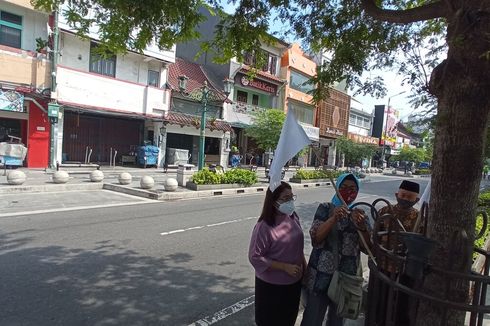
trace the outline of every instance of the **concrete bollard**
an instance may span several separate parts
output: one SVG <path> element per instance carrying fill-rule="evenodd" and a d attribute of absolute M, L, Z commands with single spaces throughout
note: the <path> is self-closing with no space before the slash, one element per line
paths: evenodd
<path fill-rule="evenodd" d="M 122 185 L 127 185 L 131 184 L 132 180 L 132 177 L 130 173 L 126 172 L 121 172 L 118 178 L 119 183 Z"/>
<path fill-rule="evenodd" d="M 173 192 L 177 190 L 178 186 L 178 183 L 176 179 L 172 178 L 169 178 L 165 181 L 164 186 L 165 190 L 169 192 Z"/>
<path fill-rule="evenodd" d="M 7 176 L 7 181 L 9 185 L 22 185 L 26 180 L 26 176 L 24 172 L 18 170 L 14 170 L 14 171 L 9 172 Z"/>
<path fill-rule="evenodd" d="M 153 188 L 155 183 L 153 178 L 150 176 L 143 176 L 140 181 L 140 185 L 142 189 L 149 189 Z"/>
<path fill-rule="evenodd" d="M 98 170 L 95 170 L 90 173 L 90 181 L 93 182 L 100 182 L 104 179 L 104 175 L 102 171 Z"/>
<path fill-rule="evenodd" d="M 62 184 L 67 183 L 69 179 L 69 174 L 65 171 L 61 171 L 61 170 L 55 172 L 52 177 L 53 182 L 57 184 Z"/>

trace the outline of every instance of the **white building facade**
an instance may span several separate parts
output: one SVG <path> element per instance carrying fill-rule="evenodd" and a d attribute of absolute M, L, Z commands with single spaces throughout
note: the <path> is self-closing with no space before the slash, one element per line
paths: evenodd
<path fill-rule="evenodd" d="M 51 95 L 61 105 L 56 140 L 56 162 L 78 162 L 86 160 L 86 151 L 92 149 L 91 162 L 108 163 L 117 150 L 117 162 L 134 163 L 136 149 L 139 145 L 150 144 L 160 147 L 158 165 L 162 165 L 164 154 L 161 131 L 163 124 L 163 117 L 169 108 L 170 98 L 170 90 L 166 87 L 168 76 L 168 66 L 175 61 L 175 48 L 160 52 L 156 47 L 149 47 L 143 55 L 131 52 L 122 55 L 104 56 L 99 55 L 96 30 L 90 34 L 90 40 L 82 40 L 73 33 L 67 24 L 61 21 L 60 26 L 58 65 L 56 69 L 57 89 Z"/>

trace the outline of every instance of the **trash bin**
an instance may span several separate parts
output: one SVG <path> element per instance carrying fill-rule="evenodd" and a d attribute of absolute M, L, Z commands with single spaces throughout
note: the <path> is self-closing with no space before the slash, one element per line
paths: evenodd
<path fill-rule="evenodd" d="M 157 165 L 159 152 L 159 148 L 156 146 L 148 145 L 146 146 L 142 146 L 138 147 L 137 154 L 137 162 L 139 166 Z"/>
<path fill-rule="evenodd" d="M 195 169 L 194 171 L 195 166 L 191 164 L 181 164 L 178 166 L 177 175 L 177 181 L 179 186 L 186 187 L 187 182 L 190 180 L 195 171 Z"/>

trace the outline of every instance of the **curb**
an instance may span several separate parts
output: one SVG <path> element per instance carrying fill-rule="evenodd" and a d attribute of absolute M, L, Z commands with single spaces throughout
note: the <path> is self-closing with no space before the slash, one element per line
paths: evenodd
<path fill-rule="evenodd" d="M 119 185 L 104 183 L 102 187 L 103 189 L 121 193 L 134 196 L 157 200 L 159 199 L 158 193 L 142 189 L 134 188 L 121 185 Z"/>
<path fill-rule="evenodd" d="M 79 190 L 82 191 L 95 190 L 99 190 L 103 189 L 103 183 L 87 183 L 85 184 L 49 184 L 43 185 L 21 186 L 16 186 L 0 187 L 0 194 L 8 194 L 31 193 L 40 193 L 44 192 L 48 193 L 52 192 L 69 191 L 75 191 Z"/>
<path fill-rule="evenodd" d="M 149 190 L 145 190 L 131 187 L 113 184 L 104 184 L 102 189 L 113 191 L 144 198 L 163 201 L 170 200 L 195 199 L 199 198 L 220 197 L 218 196 L 229 197 L 239 195 L 247 195 L 264 193 L 267 191 L 268 185 L 253 187 L 249 187 L 225 189 L 219 189 L 195 191 L 177 192 L 158 192 Z M 290 184 L 295 189 L 299 189 L 320 187 L 332 185 L 330 182 L 322 182 L 318 183 L 298 184 Z"/>

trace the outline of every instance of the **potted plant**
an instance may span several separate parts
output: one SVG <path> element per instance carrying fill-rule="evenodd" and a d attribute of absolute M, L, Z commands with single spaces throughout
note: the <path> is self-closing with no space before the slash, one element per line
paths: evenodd
<path fill-rule="evenodd" d="M 46 49 L 48 46 L 48 41 L 43 39 L 39 37 L 37 38 L 36 39 L 36 52 L 44 54 L 46 54 Z"/>

